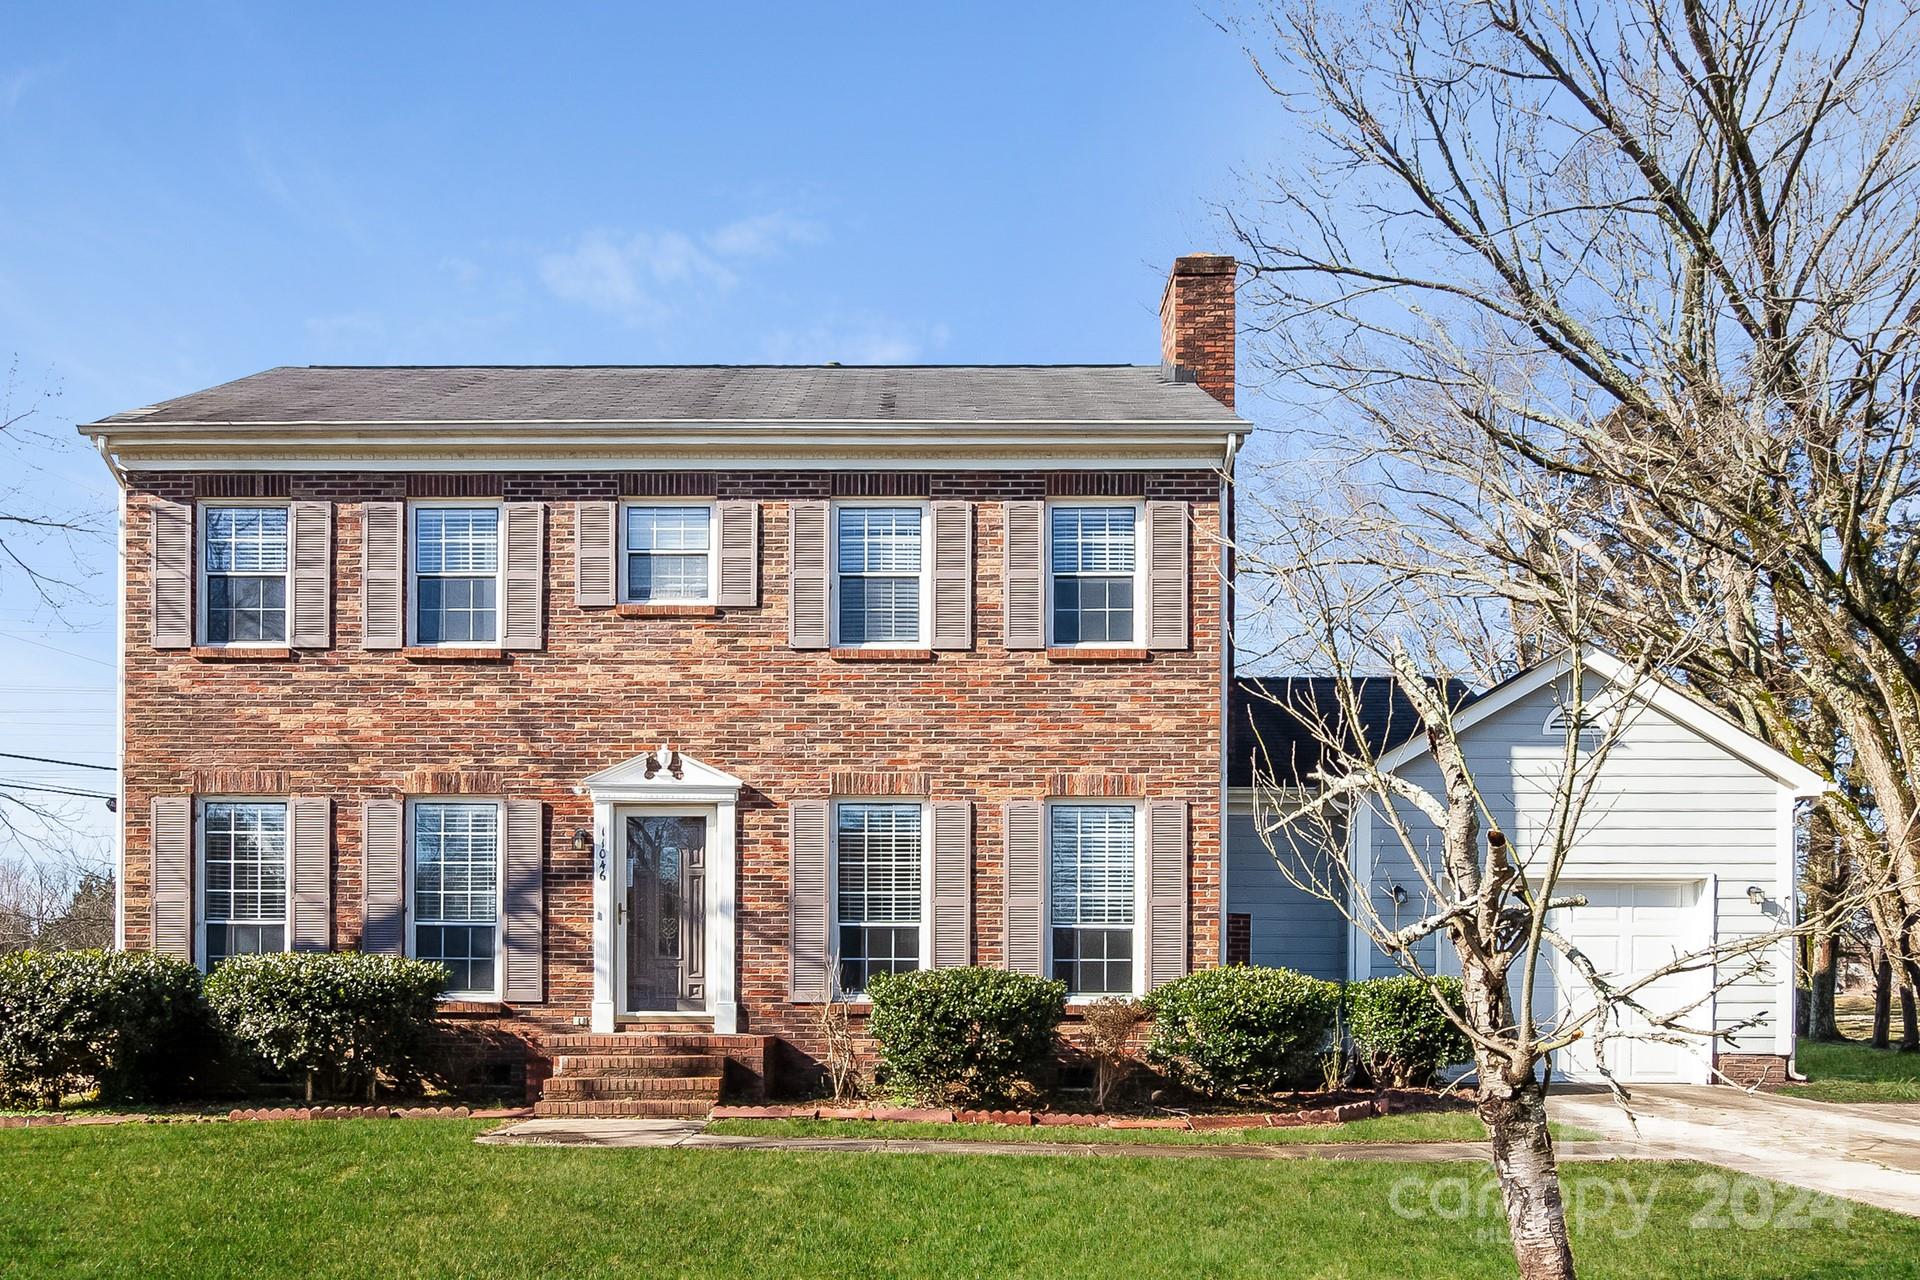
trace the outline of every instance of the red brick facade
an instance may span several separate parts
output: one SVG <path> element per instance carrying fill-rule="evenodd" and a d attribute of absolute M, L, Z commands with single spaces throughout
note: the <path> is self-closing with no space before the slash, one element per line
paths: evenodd
<path fill-rule="evenodd" d="M 974 802 L 973 960 L 1001 963 L 1001 803 L 1111 790 L 1191 804 L 1190 965 L 1211 966 L 1220 958 L 1221 601 L 1219 477 L 1204 471 L 1119 477 L 1116 490 L 1191 504 L 1191 648 L 1083 661 L 1001 647 L 1002 501 L 1048 497 L 1048 473 L 935 472 L 913 486 L 932 498 L 974 501 L 975 646 L 969 651 L 917 655 L 918 661 L 848 661 L 833 652 L 790 649 L 787 630 L 788 503 L 843 492 L 832 472 L 724 472 L 675 480 L 672 488 L 761 503 L 760 601 L 757 607 L 668 611 L 582 608 L 574 603 L 573 501 L 656 491 L 659 477 L 584 472 L 445 477 L 374 473 L 251 476 L 136 473 L 128 478 L 125 541 L 125 943 L 135 949 L 152 943 L 150 801 L 156 796 L 231 793 L 329 796 L 333 802 L 333 947 L 351 950 L 361 941 L 361 802 L 456 789 L 545 803 L 545 1002 L 503 1009 L 500 1025 L 518 1032 L 574 1031 L 592 1001 L 592 853 L 571 848 L 572 832 L 595 825 L 591 801 L 573 790 L 584 777 L 665 743 L 741 778 L 737 930 L 740 1031 L 782 1038 L 804 1054 L 812 1048 L 811 1009 L 788 1003 L 788 801 L 826 796 L 845 774 L 923 774 L 930 799 Z M 434 495 L 448 489 L 546 502 L 544 649 L 471 659 L 437 660 L 360 648 L 361 503 Z M 157 650 L 149 643 L 151 504 L 246 492 L 333 503 L 333 647 L 234 660 L 192 650 Z"/>

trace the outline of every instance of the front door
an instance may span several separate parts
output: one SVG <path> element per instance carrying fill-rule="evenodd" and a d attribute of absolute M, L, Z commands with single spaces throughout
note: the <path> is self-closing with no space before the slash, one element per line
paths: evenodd
<path fill-rule="evenodd" d="M 623 816 L 626 880 L 623 904 L 624 984 L 625 1013 L 705 1011 L 707 1007 L 705 960 L 706 870 L 708 818 L 698 814 L 630 813 Z"/>

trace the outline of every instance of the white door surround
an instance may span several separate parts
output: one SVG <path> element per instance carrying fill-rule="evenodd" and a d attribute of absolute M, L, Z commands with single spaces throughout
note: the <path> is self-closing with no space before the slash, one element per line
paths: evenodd
<path fill-rule="evenodd" d="M 594 984 L 590 1029 L 596 1033 L 612 1033 L 622 1011 L 620 905 L 624 891 L 624 852 L 619 822 L 627 812 L 701 812 L 708 816 L 705 958 L 709 1010 L 716 1033 L 731 1034 L 738 1030 L 735 912 L 737 873 L 737 807 L 742 781 L 720 770 L 664 746 L 583 779 L 576 792 L 590 795 L 594 806 L 593 916 L 592 931 Z"/>

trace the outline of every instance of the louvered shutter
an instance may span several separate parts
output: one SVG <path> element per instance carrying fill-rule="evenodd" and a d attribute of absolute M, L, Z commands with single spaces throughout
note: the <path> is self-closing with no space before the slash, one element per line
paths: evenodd
<path fill-rule="evenodd" d="M 289 644 L 295 648 L 324 649 L 332 644 L 331 594 L 332 507 L 330 502 L 291 502 L 289 510 L 291 569 L 289 620 Z"/>
<path fill-rule="evenodd" d="M 401 648 L 404 642 L 404 630 L 406 513 L 403 502 L 367 502 L 362 506 L 362 648 L 376 650 Z"/>
<path fill-rule="evenodd" d="M 1146 805 L 1148 832 L 1148 885 L 1146 935 L 1146 976 L 1149 989 L 1184 976 L 1187 972 L 1188 932 L 1188 805 L 1181 801 L 1155 800 Z"/>
<path fill-rule="evenodd" d="M 1045 646 L 1044 597 L 1044 504 L 1040 502 L 1009 502 L 1004 504 L 1004 647 L 1008 649 L 1039 649 Z"/>
<path fill-rule="evenodd" d="M 1189 646 L 1189 523 L 1187 502 L 1150 502 L 1146 504 L 1147 540 L 1147 607 L 1146 648 L 1158 650 L 1179 650 Z"/>
<path fill-rule="evenodd" d="M 536 650 L 542 647 L 544 604 L 544 502 L 510 502 L 504 506 L 503 529 L 504 606 L 502 612 L 501 647 L 512 650 Z"/>
<path fill-rule="evenodd" d="M 588 607 L 612 607 L 617 601 L 617 504 L 610 501 L 580 501 L 575 503 L 575 548 L 576 604 Z"/>
<path fill-rule="evenodd" d="M 150 638 L 153 648 L 188 648 L 194 643 L 193 583 L 194 574 L 193 543 L 194 508 L 189 504 L 157 499 L 152 503 Z"/>
<path fill-rule="evenodd" d="M 193 923 L 191 873 L 193 857 L 192 815 L 193 803 L 191 796 L 154 797 L 151 803 L 150 841 L 152 862 L 152 950 L 157 953 L 192 960 Z"/>
<path fill-rule="evenodd" d="M 790 997 L 793 1001 L 824 1002 L 829 996 L 828 897 L 828 803 L 823 801 L 795 801 L 790 804 L 790 848 L 789 933 Z"/>
<path fill-rule="evenodd" d="M 290 835 L 293 924 L 292 949 L 300 951 L 330 951 L 332 932 L 331 890 L 332 814 L 331 799 L 324 797 L 293 797 L 288 801 Z"/>
<path fill-rule="evenodd" d="M 365 801 L 362 812 L 362 876 L 364 899 L 361 951 L 399 956 L 405 949 L 404 805 L 398 800 Z"/>
<path fill-rule="evenodd" d="M 933 895 L 932 963 L 934 967 L 966 966 L 971 961 L 972 804 L 967 802 L 939 803 L 932 806 Z"/>
<path fill-rule="evenodd" d="M 1005 881 L 1003 913 L 1005 933 L 1005 966 L 1009 971 L 1039 975 L 1043 972 L 1044 870 L 1043 825 L 1044 805 L 1036 801 L 1009 801 L 1004 809 Z"/>
<path fill-rule="evenodd" d="M 544 814 L 542 802 L 514 800 L 506 803 L 505 892 L 505 1000 L 516 1003 L 543 1002 L 543 892 Z"/>
<path fill-rule="evenodd" d="M 823 649 L 829 645 L 829 604 L 828 545 L 829 503 L 809 501 L 792 503 L 790 509 L 789 597 L 789 623 L 790 647 L 797 649 Z"/>
<path fill-rule="evenodd" d="M 714 504 L 717 547 L 717 581 L 714 598 L 716 604 L 725 607 L 752 607 L 758 603 L 759 573 L 759 504 L 749 500 L 727 500 Z"/>
<path fill-rule="evenodd" d="M 960 501 L 942 501 L 931 503 L 933 564 L 932 583 L 932 648 L 939 650 L 967 650 L 973 644 L 973 595 L 972 504 Z"/>

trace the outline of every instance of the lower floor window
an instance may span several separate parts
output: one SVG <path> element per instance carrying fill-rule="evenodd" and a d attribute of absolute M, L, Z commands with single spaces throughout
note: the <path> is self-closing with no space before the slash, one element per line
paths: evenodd
<path fill-rule="evenodd" d="M 1132 806 L 1096 805 L 1056 805 L 1051 810 L 1049 833 L 1049 918 L 1051 925 L 1051 972 L 1074 995 L 1124 994 L 1134 991 L 1136 812 Z"/>
<path fill-rule="evenodd" d="M 412 856 L 413 953 L 417 959 L 440 962 L 449 970 L 448 994 L 492 996 L 498 988 L 500 815 L 495 803 L 417 803 L 413 809 Z"/>
<path fill-rule="evenodd" d="M 288 838 L 287 805 L 274 802 L 206 802 L 201 811 L 206 966 L 209 970 L 231 955 L 282 951 L 286 949 L 288 902 Z"/>
<path fill-rule="evenodd" d="M 920 967 L 922 903 L 921 806 L 909 804 L 843 804 L 836 808 L 836 895 L 840 988 L 848 995 L 865 992 L 872 975 L 913 971 Z"/>

